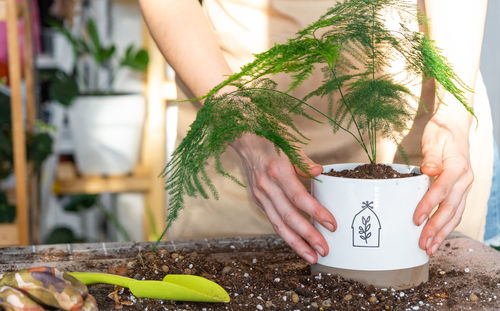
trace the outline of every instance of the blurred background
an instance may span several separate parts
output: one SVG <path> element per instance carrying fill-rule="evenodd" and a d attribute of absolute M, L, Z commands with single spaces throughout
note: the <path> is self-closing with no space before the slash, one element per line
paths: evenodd
<path fill-rule="evenodd" d="M 166 201 L 164 181 L 158 176 L 175 146 L 177 112 L 175 74 L 165 62 L 148 33 L 135 0 L 0 0 L 0 246 L 74 242 L 94 242 L 156 239 L 164 228 Z M 490 0 L 489 4 L 482 55 L 481 68 L 492 107 L 496 142 L 500 143 L 500 32 L 500 1 Z"/>
<path fill-rule="evenodd" d="M 132 0 L 107 1 L 47 0 L 9 1 L 0 1 L 0 107 L 1 111 L 0 154 L 0 245 L 137 240 L 154 240 L 163 229 L 165 210 L 164 181 L 158 176 L 166 162 L 166 154 L 171 152 L 175 127 L 175 90 L 173 71 L 168 67 L 154 45 L 143 22 L 138 4 Z M 9 12 L 14 13 L 10 21 L 14 26 L 9 28 Z M 16 6 L 16 12 L 8 9 L 13 2 Z"/>

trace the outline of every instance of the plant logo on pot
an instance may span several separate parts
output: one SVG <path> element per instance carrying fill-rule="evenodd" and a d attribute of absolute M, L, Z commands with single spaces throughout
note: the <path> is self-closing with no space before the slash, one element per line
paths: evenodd
<path fill-rule="evenodd" d="M 373 210 L 373 201 L 363 201 L 362 204 L 362 208 L 353 218 L 351 227 L 352 231 L 352 243 L 353 247 L 369 247 L 376 248 L 380 247 L 380 234 L 381 226 L 380 221 L 377 215 Z"/>

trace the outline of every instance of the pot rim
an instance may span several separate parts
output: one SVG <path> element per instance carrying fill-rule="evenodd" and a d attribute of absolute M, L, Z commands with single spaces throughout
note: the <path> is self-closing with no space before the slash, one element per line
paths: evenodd
<path fill-rule="evenodd" d="M 376 163 L 390 166 L 396 170 L 398 169 L 394 166 L 405 167 L 409 168 L 408 172 L 415 172 L 421 175 L 406 177 L 378 179 L 352 178 L 333 176 L 322 174 L 335 166 L 345 166 L 347 165 L 356 167 L 357 166 L 366 164 L 368 163 L 356 162 L 349 162 L 347 163 L 336 163 L 332 164 L 322 165 L 323 171 L 320 175 L 316 176 L 316 180 L 313 179 L 313 181 L 324 179 L 325 180 L 348 180 L 351 182 L 383 182 L 406 181 L 420 179 L 429 179 L 429 176 L 421 173 L 419 166 L 395 163 Z"/>

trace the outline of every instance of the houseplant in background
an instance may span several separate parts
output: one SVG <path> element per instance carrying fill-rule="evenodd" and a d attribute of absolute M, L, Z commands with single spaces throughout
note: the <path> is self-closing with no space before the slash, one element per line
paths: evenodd
<path fill-rule="evenodd" d="M 110 223 L 118 235 L 125 241 L 129 241 L 131 240 L 124 226 L 120 222 L 114 213 L 105 208 L 100 199 L 99 195 L 79 194 L 75 194 L 68 197 L 68 201 L 64 204 L 63 209 L 64 211 L 81 215 L 80 216 L 80 223 L 83 233 L 81 236 L 77 236 L 72 229 L 66 226 L 58 226 L 52 229 L 45 239 L 44 243 L 47 244 L 71 243 L 92 242 L 85 233 L 87 228 L 85 218 L 83 212 L 96 208 L 100 211 L 106 220 L 106 223 Z"/>
<path fill-rule="evenodd" d="M 53 27 L 63 35 L 72 46 L 74 61 L 73 69 L 69 74 L 58 70 L 52 73 L 49 94 L 52 98 L 69 107 L 69 114 L 70 126 L 75 148 L 76 163 L 79 171 L 84 174 L 106 174 L 111 175 L 131 173 L 138 158 L 146 107 L 143 95 L 139 93 L 120 93 L 114 91 L 114 80 L 117 72 L 123 68 L 129 68 L 141 73 L 146 70 L 149 60 L 147 51 L 129 45 L 122 56 L 117 59 L 117 52 L 114 45 L 105 46 L 102 42 L 95 23 L 93 19 L 89 19 L 81 36 L 72 35 L 70 30 L 54 22 Z"/>
<path fill-rule="evenodd" d="M 9 92 L 0 87 L 0 181 L 4 181 L 10 179 L 14 176 L 14 166 L 11 113 L 10 98 Z M 29 174 L 38 174 L 43 162 L 52 152 L 52 138 L 48 132 L 51 129 L 41 121 L 37 121 L 36 133 L 26 133 L 26 143 L 27 157 L 31 164 Z M 15 205 L 11 204 L 8 193 L 11 185 L 7 185 L 4 190 L 3 183 L 0 186 L 0 223 L 10 223 L 14 222 L 16 215 L 16 210 Z"/>
<path fill-rule="evenodd" d="M 376 165 L 378 135 L 399 142 L 416 111 L 410 100 L 419 98 L 407 86 L 419 77 L 434 78 L 444 90 L 450 93 L 473 115 L 472 109 L 466 103 L 465 92 L 471 91 L 459 78 L 431 40 L 422 33 L 413 31 L 406 26 L 408 21 L 425 21 L 414 6 L 403 1 L 387 0 L 346 0 L 337 4 L 318 20 L 297 33 L 296 37 L 255 56 L 255 60 L 217 86 L 204 96 L 204 104 L 186 137 L 177 148 L 163 173 L 167 178 L 167 189 L 171 195 L 166 231 L 182 209 L 184 195 L 208 197 L 209 190 L 216 198 L 217 193 L 206 171 L 210 159 L 214 159 L 216 171 L 241 184 L 229 173 L 224 170 L 220 158 L 228 143 L 234 141 L 244 133 L 252 133 L 273 142 L 278 151 L 286 154 L 293 165 L 305 172 L 307 167 L 300 156 L 298 144 L 305 143 L 307 139 L 294 124 L 293 117 L 305 117 L 317 122 L 317 116 L 327 121 L 334 131 L 343 130 L 350 134 L 366 153 L 370 164 L 357 168 L 358 164 L 340 164 L 324 168 L 378 171 L 390 171 L 389 175 L 380 180 L 373 176 L 355 179 L 323 175 L 313 181 L 314 196 L 337 217 L 339 227 L 333 234 L 316 224 L 334 251 L 322 258 L 312 270 L 333 272 L 379 286 L 410 287 L 428 279 L 428 256 L 417 246 L 422 227 L 413 225 L 412 216 L 417 204 L 428 189 L 429 179 L 415 168 L 407 165 Z M 296 98 L 289 93 L 307 79 L 317 67 L 324 72 L 324 81 L 303 98 Z M 291 82 L 287 91 L 279 91 L 271 76 L 279 73 L 290 74 Z M 405 62 L 407 75 L 402 76 L 386 70 L 393 59 Z M 317 96 L 329 101 L 329 110 L 326 114 L 308 103 L 308 99 Z M 381 11 L 389 11 L 401 21 L 393 30 L 384 24 Z M 225 86 L 232 86 L 236 91 L 219 94 Z M 394 179 L 399 172 L 402 178 Z"/>

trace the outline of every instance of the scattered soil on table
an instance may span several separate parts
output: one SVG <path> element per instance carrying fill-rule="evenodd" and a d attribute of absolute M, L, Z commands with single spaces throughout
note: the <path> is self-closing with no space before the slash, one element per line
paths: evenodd
<path fill-rule="evenodd" d="M 420 174 L 412 173 L 400 173 L 395 170 L 390 166 L 382 164 L 364 164 L 364 165 L 357 166 L 357 168 L 339 171 L 332 170 L 322 174 L 330 176 L 350 178 L 365 179 L 381 179 L 400 178 L 417 176 Z"/>
<path fill-rule="evenodd" d="M 263 250 L 230 246 L 225 250 L 194 252 L 157 250 L 155 253 L 147 252 L 137 254 L 136 258 L 119 267 L 112 267 L 109 272 L 139 279 L 161 280 L 167 273 L 200 275 L 214 281 L 226 289 L 232 300 L 228 303 L 189 303 L 136 298 L 128 289 L 110 285 L 89 285 L 89 290 L 96 298 L 101 310 L 280 310 L 469 310 L 500 310 L 500 276 L 495 279 L 486 276 L 474 277 L 466 271 L 445 271 L 435 265 L 431 266 L 429 282 L 408 290 L 379 289 L 333 275 L 310 275 L 310 266 L 295 254 L 290 248 L 282 246 Z"/>

